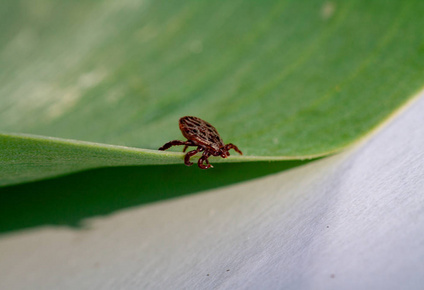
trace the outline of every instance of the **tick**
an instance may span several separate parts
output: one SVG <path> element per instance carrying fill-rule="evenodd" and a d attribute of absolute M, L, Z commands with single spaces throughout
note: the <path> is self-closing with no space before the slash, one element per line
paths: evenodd
<path fill-rule="evenodd" d="M 186 116 L 179 119 L 179 127 L 184 137 L 189 140 L 185 141 L 175 140 L 168 142 L 157 150 L 166 150 L 173 146 L 180 145 L 185 145 L 183 152 L 187 150 L 188 146 L 197 146 L 197 149 L 190 151 L 185 155 L 184 162 L 188 167 L 194 164 L 190 162 L 190 158 L 199 152 L 203 152 L 202 156 L 199 158 L 198 163 L 199 168 L 206 169 L 213 167 L 207 159 L 211 156 L 220 156 L 223 158 L 230 156 L 229 150 L 233 149 L 237 152 L 242 155 L 242 153 L 238 148 L 238 147 L 230 143 L 225 145 L 217 130 L 209 123 L 199 118 L 192 116 Z"/>

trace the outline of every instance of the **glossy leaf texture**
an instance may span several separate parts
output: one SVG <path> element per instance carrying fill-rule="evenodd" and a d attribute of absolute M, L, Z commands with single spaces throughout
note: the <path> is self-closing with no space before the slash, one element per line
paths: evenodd
<path fill-rule="evenodd" d="M 167 164 L 182 162 L 182 154 L 152 152 L 169 140 L 182 138 L 177 125 L 178 118 L 187 115 L 197 116 L 213 124 L 226 142 L 236 143 L 248 158 L 229 161 L 300 159 L 322 156 L 340 150 L 365 135 L 385 120 L 424 86 L 424 44 L 422 36 L 424 5 L 423 1 L 211 1 L 146 1 L 136 0 L 114 1 L 75 1 L 31 0 L 17 1 L 5 0 L 0 5 L 0 79 L 1 185 L 23 182 L 95 167 L 122 165 Z"/>

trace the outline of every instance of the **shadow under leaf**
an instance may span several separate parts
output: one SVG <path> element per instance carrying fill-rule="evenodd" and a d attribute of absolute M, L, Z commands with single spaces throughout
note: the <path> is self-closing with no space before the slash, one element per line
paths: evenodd
<path fill-rule="evenodd" d="M 196 166 L 188 167 L 181 165 L 137 166 L 102 168 L 77 173 L 53 179 L 0 188 L 0 234 L 26 228 L 48 225 L 65 225 L 78 227 L 83 219 L 95 216 L 105 215 L 124 208 L 142 205 L 163 200 L 177 197 L 240 182 L 278 172 L 308 163 L 309 161 L 283 161 L 281 162 L 263 162 L 219 164 L 212 170 L 199 170 Z"/>

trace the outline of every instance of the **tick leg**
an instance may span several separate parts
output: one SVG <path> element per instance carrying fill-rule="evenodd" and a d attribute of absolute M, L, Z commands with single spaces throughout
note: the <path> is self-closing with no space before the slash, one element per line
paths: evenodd
<path fill-rule="evenodd" d="M 198 163 L 199 168 L 204 169 L 213 168 L 213 166 L 209 164 L 209 163 L 208 159 L 210 155 L 211 154 L 206 151 L 205 151 L 202 156 L 203 157 L 199 158 Z M 206 163 L 206 165 L 202 164 L 205 163 Z"/>
<path fill-rule="evenodd" d="M 195 144 L 191 141 L 190 140 L 186 141 L 174 140 L 169 142 L 168 142 L 158 149 L 159 150 L 166 150 L 173 146 L 181 145 L 190 146 L 195 146 Z M 185 147 L 185 149 L 184 152 L 186 149 Z"/>
<path fill-rule="evenodd" d="M 190 166 L 194 164 L 188 160 L 194 155 L 200 151 L 200 147 L 197 148 L 197 149 L 190 151 L 185 155 L 184 161 L 185 165 Z"/>
<path fill-rule="evenodd" d="M 199 152 L 205 151 L 204 150 L 204 148 L 202 147 L 198 147 Z M 183 150 L 183 152 L 185 152 L 189 145 L 186 145 Z M 196 144 L 192 143 L 194 144 L 190 145 L 191 146 L 196 146 Z M 188 142 L 190 142 L 189 140 Z"/>
<path fill-rule="evenodd" d="M 243 153 L 239 150 L 237 146 L 231 143 L 227 144 L 226 143 L 225 148 L 228 150 L 233 149 L 241 155 L 243 155 Z"/>

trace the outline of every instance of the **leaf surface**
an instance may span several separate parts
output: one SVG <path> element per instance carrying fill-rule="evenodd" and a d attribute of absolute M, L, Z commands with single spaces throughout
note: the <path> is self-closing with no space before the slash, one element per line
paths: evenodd
<path fill-rule="evenodd" d="M 122 165 L 172 164 L 182 161 L 182 154 L 153 152 L 167 141 L 182 138 L 176 123 L 181 116 L 194 115 L 206 120 L 216 127 L 225 141 L 238 145 L 249 159 L 230 158 L 234 161 L 262 159 L 271 160 L 306 158 L 325 155 L 339 150 L 368 133 L 419 91 L 423 86 L 424 72 L 422 68 L 424 49 L 422 34 L 424 6 L 423 1 L 226 1 L 59 1 L 10 1 L 2 1 L 0 12 L 0 80 L 1 184 L 17 183 L 95 167 Z M 19 134 L 31 134 L 48 137 L 23 137 Z M 94 142 L 110 145 L 88 144 L 83 142 Z M 130 149 L 115 146 L 135 147 Z"/>

